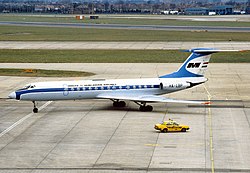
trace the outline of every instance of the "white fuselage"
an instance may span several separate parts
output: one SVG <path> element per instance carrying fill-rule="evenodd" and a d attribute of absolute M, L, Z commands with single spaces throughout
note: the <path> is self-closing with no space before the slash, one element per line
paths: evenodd
<path fill-rule="evenodd" d="M 191 87 L 189 83 L 202 83 L 208 80 L 204 77 L 191 77 L 187 78 L 155 78 L 133 79 L 128 79 L 106 80 L 92 80 L 70 81 L 42 82 L 32 83 L 26 88 L 15 91 L 16 99 L 20 100 L 41 101 L 64 100 L 90 99 L 96 99 L 99 94 L 108 93 L 117 93 L 127 95 L 160 95 L 182 90 Z"/>

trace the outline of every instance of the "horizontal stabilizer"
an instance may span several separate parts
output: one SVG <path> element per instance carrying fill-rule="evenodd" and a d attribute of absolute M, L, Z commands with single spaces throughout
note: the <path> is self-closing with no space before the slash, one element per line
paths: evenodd
<path fill-rule="evenodd" d="M 225 52 L 241 52 L 246 50 L 225 50 L 219 49 L 205 48 L 196 48 L 194 49 L 184 50 L 184 52 L 200 53 L 210 53 Z"/>

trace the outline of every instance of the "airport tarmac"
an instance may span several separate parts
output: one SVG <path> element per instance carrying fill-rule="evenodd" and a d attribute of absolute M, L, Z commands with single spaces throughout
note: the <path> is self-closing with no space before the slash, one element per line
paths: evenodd
<path fill-rule="evenodd" d="M 0 41 L 0 49 L 71 49 L 69 50 L 76 49 L 100 49 L 121 50 L 119 49 L 126 50 L 137 50 L 141 49 L 150 50 L 160 50 L 158 49 L 167 50 L 175 50 L 188 49 L 200 47 L 208 47 L 221 49 L 244 50 L 250 50 L 250 42 L 236 42 L 232 41 L 224 42 L 172 42 L 72 42 L 64 41 L 66 42 L 56 41 Z"/>
<path fill-rule="evenodd" d="M 239 172 L 250 172 L 250 100 L 249 96 L 250 86 L 250 71 L 249 64 L 215 64 L 211 63 L 206 76 L 210 79 L 207 83 L 188 90 L 170 94 L 169 97 L 193 100 L 213 100 L 213 105 L 209 107 L 184 105 L 180 104 L 170 104 L 154 103 L 154 112 L 139 112 L 137 105 L 132 102 L 127 102 L 127 108 L 113 108 L 110 100 L 59 101 L 55 102 L 39 102 L 40 111 L 37 115 L 32 113 L 32 103 L 0 99 L 0 172 L 22 172 L 26 173 L 63 172 L 141 172 Z M 20 69 L 20 65 L 31 68 L 41 66 L 45 69 L 83 70 L 97 73 L 91 78 L 130 78 L 153 77 L 176 70 L 180 64 L 73 64 L 69 65 L 61 64 L 30 64 L 0 64 L 3 67 L 15 66 Z M 0 76 L 0 97 L 5 97 L 12 91 L 21 87 L 27 83 L 40 81 L 59 80 L 66 80 L 62 78 L 42 78 L 14 77 Z M 189 125 L 192 129 L 185 133 L 159 133 L 153 129 L 155 123 L 171 118 L 181 123 Z M 81 78 L 68 78 L 76 81 Z"/>
<path fill-rule="evenodd" d="M 121 15 L 117 14 L 119 15 L 100 15 L 101 18 L 124 18 L 131 19 L 129 18 L 136 19 L 148 19 L 175 20 L 195 21 L 206 21 L 223 22 L 227 21 L 234 22 L 249 22 L 250 20 L 249 15 L 215 15 L 211 16 L 207 15 L 130 15 L 124 15 L 126 14 Z M 63 17 L 67 17 L 70 15 L 66 15 Z M 46 15 L 46 17 L 49 17 L 49 15 Z M 72 17 L 76 17 L 74 16 L 72 15 Z M 53 15 L 52 17 L 54 17 Z M 89 17 L 88 15 L 87 17 Z"/>

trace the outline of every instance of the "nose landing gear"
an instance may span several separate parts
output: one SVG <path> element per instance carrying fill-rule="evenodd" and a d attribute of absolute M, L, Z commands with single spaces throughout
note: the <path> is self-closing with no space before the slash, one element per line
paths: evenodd
<path fill-rule="evenodd" d="M 36 102 L 34 101 L 32 101 L 34 106 L 33 111 L 34 113 L 38 113 L 38 108 L 36 106 Z"/>

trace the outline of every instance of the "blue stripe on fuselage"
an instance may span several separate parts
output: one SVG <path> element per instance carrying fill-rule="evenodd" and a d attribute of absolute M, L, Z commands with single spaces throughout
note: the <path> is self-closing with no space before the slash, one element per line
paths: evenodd
<path fill-rule="evenodd" d="M 103 91 L 108 90 L 130 90 L 141 89 L 145 89 L 160 88 L 160 85 L 128 85 L 124 86 L 114 86 L 92 87 L 82 87 L 76 88 L 78 87 L 70 88 L 51 88 L 37 89 L 19 90 L 16 91 L 16 99 L 19 100 L 20 100 L 21 95 L 26 94 L 33 93 L 50 92 L 60 92 L 69 91 L 67 92 L 75 91 L 82 92 L 86 91 L 103 90 Z"/>

